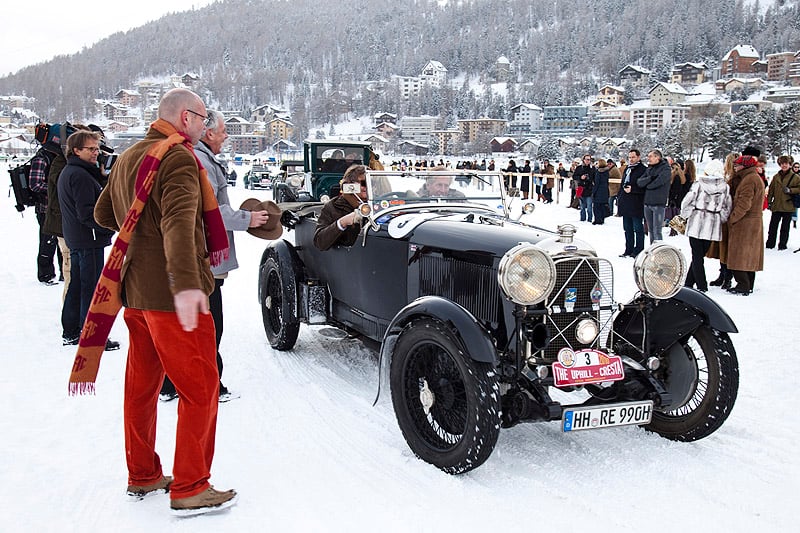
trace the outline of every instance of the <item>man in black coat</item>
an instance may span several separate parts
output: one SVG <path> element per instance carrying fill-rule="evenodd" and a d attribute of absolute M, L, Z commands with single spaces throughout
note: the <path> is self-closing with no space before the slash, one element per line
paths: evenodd
<path fill-rule="evenodd" d="M 671 181 L 671 169 L 668 162 L 659 150 L 653 150 L 648 153 L 648 167 L 644 175 L 637 180 L 638 185 L 645 190 L 644 199 L 644 215 L 649 231 L 650 243 L 662 240 L 662 229 L 664 225 L 665 212 Z"/>
<path fill-rule="evenodd" d="M 101 177 L 97 161 L 99 151 L 100 135 L 92 131 L 78 130 L 67 139 L 67 163 L 58 178 L 57 186 L 62 218 L 62 228 L 65 240 L 70 252 L 71 275 L 62 310 L 63 344 L 76 345 L 104 264 L 104 248 L 110 244 L 113 232 L 99 225 L 94 218 L 94 208 L 101 191 L 100 181 Z M 119 348 L 119 343 L 108 340 L 106 350 Z"/>
<path fill-rule="evenodd" d="M 573 174 L 573 179 L 582 190 L 580 200 L 580 221 L 593 222 L 593 207 L 592 196 L 596 173 L 596 169 L 592 164 L 592 158 L 590 154 L 584 154 L 581 165 L 578 166 Z"/>
<path fill-rule="evenodd" d="M 646 168 L 641 161 L 640 151 L 632 148 L 629 153 L 629 164 L 626 168 L 618 196 L 618 213 L 622 218 L 626 244 L 625 250 L 619 257 L 634 257 L 644 249 L 644 217 L 643 213 L 644 197 L 644 190 L 638 185 L 637 180 L 644 175 Z"/>

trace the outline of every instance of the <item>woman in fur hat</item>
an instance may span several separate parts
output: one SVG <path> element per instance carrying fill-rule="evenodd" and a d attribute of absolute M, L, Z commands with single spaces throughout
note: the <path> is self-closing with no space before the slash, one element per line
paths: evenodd
<path fill-rule="evenodd" d="M 757 171 L 757 160 L 755 156 L 743 155 L 734 161 L 734 177 L 731 183 L 733 198 L 733 206 L 729 219 L 727 266 L 732 272 L 737 285 L 727 290 L 734 294 L 747 295 L 752 292 L 755 278 L 755 272 L 763 270 L 764 245 L 762 200 L 764 195 L 764 185 Z"/>

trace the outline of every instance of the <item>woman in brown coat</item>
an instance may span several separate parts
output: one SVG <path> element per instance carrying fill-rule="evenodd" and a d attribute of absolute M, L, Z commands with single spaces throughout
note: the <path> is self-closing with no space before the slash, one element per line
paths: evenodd
<path fill-rule="evenodd" d="M 747 295 L 752 292 L 756 271 L 763 271 L 764 246 L 762 205 L 764 196 L 764 184 L 757 171 L 757 159 L 749 155 L 742 155 L 734 161 L 735 174 L 732 182 L 733 196 L 733 205 L 729 220 L 727 266 L 732 272 L 737 285 L 727 290 L 733 294 Z"/>

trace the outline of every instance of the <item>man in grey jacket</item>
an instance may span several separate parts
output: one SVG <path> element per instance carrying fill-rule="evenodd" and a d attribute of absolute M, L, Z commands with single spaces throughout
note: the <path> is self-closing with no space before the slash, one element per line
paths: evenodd
<path fill-rule="evenodd" d="M 217 365 L 220 376 L 219 397 L 221 402 L 227 401 L 233 397 L 221 381 L 223 366 L 219 348 L 223 330 L 223 312 L 221 288 L 230 271 L 238 268 L 235 250 L 233 231 L 243 231 L 266 224 L 268 217 L 267 211 L 249 211 L 240 209 L 236 210 L 231 207 L 227 191 L 227 173 L 225 168 L 215 157 L 221 150 L 223 144 L 228 137 L 223 115 L 219 111 L 207 110 L 209 123 L 200 141 L 195 146 L 195 153 L 206 171 L 215 194 L 226 230 L 229 244 L 229 257 L 219 265 L 211 268 L 215 281 L 215 288 L 209 297 L 210 309 L 215 324 L 217 352 Z M 161 401 L 168 401 L 177 397 L 174 387 L 166 376 L 160 395 Z"/>
<path fill-rule="evenodd" d="M 664 225 L 665 209 L 669 194 L 671 179 L 671 168 L 659 150 L 653 150 L 648 153 L 648 169 L 637 181 L 638 186 L 645 190 L 643 211 L 646 224 L 649 230 L 650 243 L 662 240 L 662 229 Z"/>

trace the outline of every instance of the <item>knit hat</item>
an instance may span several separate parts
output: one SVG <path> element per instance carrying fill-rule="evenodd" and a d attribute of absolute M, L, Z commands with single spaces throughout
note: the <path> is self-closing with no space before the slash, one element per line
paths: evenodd
<path fill-rule="evenodd" d="M 757 159 L 751 155 L 741 155 L 734 161 L 734 165 L 739 165 L 745 168 L 757 166 Z"/>
<path fill-rule="evenodd" d="M 720 177 L 724 176 L 724 170 L 723 163 L 717 160 L 710 160 L 704 167 L 704 174 L 710 176 L 715 176 Z"/>

